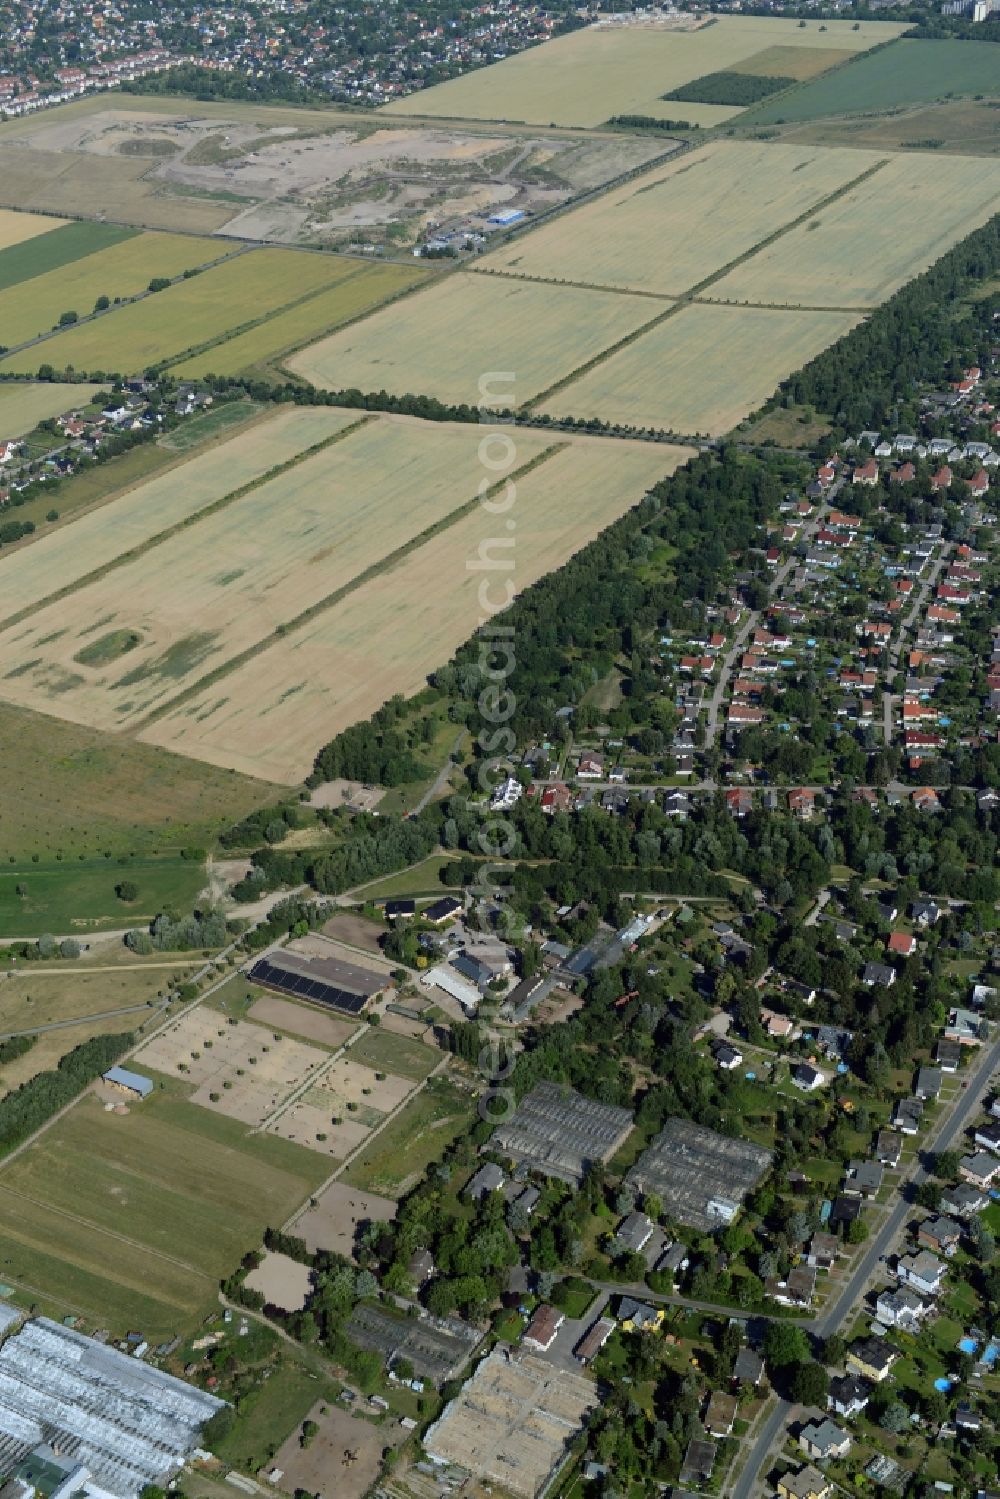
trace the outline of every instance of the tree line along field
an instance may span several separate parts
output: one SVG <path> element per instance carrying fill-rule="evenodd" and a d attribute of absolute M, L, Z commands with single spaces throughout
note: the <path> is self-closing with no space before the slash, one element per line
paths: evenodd
<path fill-rule="evenodd" d="M 755 126 L 784 122 L 808 121 L 824 117 L 888 111 L 904 106 L 927 103 L 960 95 L 997 94 L 1000 75 L 1000 43 L 978 40 L 935 40 L 903 39 L 868 57 L 860 56 L 834 76 L 814 79 L 791 93 L 755 107 L 744 123 Z"/>
<path fill-rule="evenodd" d="M 8 349 L 52 330 L 64 312 L 73 311 L 81 318 L 91 313 L 98 298 L 132 297 L 145 290 L 153 277 L 173 278 L 227 254 L 227 247 L 218 241 L 161 233 L 135 234 L 47 271 L 42 260 L 40 273 L 0 291 L 0 327 Z M 20 372 L 34 372 L 55 347 L 54 339 L 25 351 Z M 102 330 L 122 312 L 111 311 L 92 325 Z M 5 361 L 2 368 L 13 368 L 13 361 Z M 0 278 L 4 268 L 0 254 Z"/>
<path fill-rule="evenodd" d="M 0 1182 L 4 1224 L 0 1239 L 5 1278 L 50 1304 L 121 1332 L 137 1325 L 151 1338 L 167 1337 L 193 1323 L 216 1303 L 218 1283 L 271 1223 L 280 1223 L 316 1189 L 329 1170 L 324 1157 L 273 1137 L 248 1134 L 234 1121 L 186 1102 L 178 1085 L 169 1084 L 123 1116 L 107 1112 L 99 1098 L 89 1093 L 4 1170 Z"/>
<path fill-rule="evenodd" d="M 250 330 L 217 344 L 197 355 L 190 356 L 171 367 L 171 373 L 182 378 L 192 378 L 210 373 L 214 375 L 234 375 L 266 365 L 292 350 L 415 286 L 428 278 L 429 272 L 422 267 L 387 264 L 372 265 L 353 261 L 354 271 L 331 288 L 319 291 L 297 305 L 278 313 Z"/>
<path fill-rule="evenodd" d="M 69 329 L 0 361 L 0 371 L 34 373 L 42 362 L 61 369 L 129 371 L 171 362 L 193 349 L 223 339 L 231 333 L 301 301 L 311 294 L 351 280 L 357 271 L 357 262 L 329 255 L 294 250 L 265 248 L 236 251 L 220 264 L 88 322 Z M 189 239 L 166 236 L 174 245 L 176 254 L 190 265 Z M 215 258 L 227 251 L 219 241 L 210 241 Z"/>
<path fill-rule="evenodd" d="M 879 155 L 851 150 L 716 141 L 641 176 L 570 213 L 559 216 L 530 234 L 516 237 L 478 263 L 485 270 L 677 297 L 701 280 L 751 250 L 763 240 L 879 163 Z"/>
<path fill-rule="evenodd" d="M 739 113 L 742 108 L 663 101 L 662 95 L 707 74 L 734 67 L 771 48 L 805 49 L 814 55 L 828 51 L 834 64 L 846 53 L 863 52 L 900 34 L 904 27 L 893 23 L 836 21 L 801 25 L 793 19 L 721 16 L 694 30 L 652 25 L 594 26 L 575 31 L 493 65 L 385 105 L 386 114 L 584 127 L 596 127 L 616 115 L 635 114 L 682 120 L 704 126 L 717 125 Z M 770 59 L 765 65 L 783 74 L 790 71 Z"/>
<path fill-rule="evenodd" d="M 49 382 L 35 383 L 9 382 L 0 384 L 0 432 L 5 440 L 22 438 L 32 431 L 40 422 L 71 410 L 87 406 L 104 388 L 94 384 Z"/>
<path fill-rule="evenodd" d="M 516 498 L 509 515 L 516 521 L 516 542 L 503 523 L 476 508 L 342 600 L 140 731 L 144 741 L 256 775 L 294 784 L 309 770 L 318 745 L 349 724 L 367 716 L 390 695 L 418 690 L 428 673 L 474 631 L 483 615 L 478 589 L 483 576 L 492 580 L 491 599 L 505 598 L 507 577 L 517 592 L 559 564 L 642 497 L 642 493 L 692 455 L 689 449 L 593 438 L 564 439 L 553 436 L 550 455 L 515 481 Z M 437 442 L 433 431 L 413 422 L 407 424 L 416 463 L 421 447 Z M 512 564 L 512 570 L 486 573 L 474 568 L 483 544 L 489 557 Z M 529 450 L 522 429 L 516 433 L 518 464 Z"/>
<path fill-rule="evenodd" d="M 361 418 L 325 448 L 135 557 L 0 634 L 0 690 L 8 699 L 110 730 L 133 727 L 191 683 L 254 646 L 379 563 L 388 551 L 401 547 L 475 498 L 482 472 L 478 430 L 472 426 L 444 427 L 416 442 L 414 426 Z M 531 431 L 518 438 L 522 462 L 544 451 L 545 434 Z"/>

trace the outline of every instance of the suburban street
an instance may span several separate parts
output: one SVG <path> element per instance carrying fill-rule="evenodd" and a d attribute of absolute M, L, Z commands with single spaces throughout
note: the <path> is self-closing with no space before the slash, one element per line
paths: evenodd
<path fill-rule="evenodd" d="M 911 1170 L 899 1183 L 898 1198 L 836 1298 L 813 1323 L 811 1330 L 820 1340 L 840 1331 L 860 1305 L 868 1284 L 879 1268 L 882 1257 L 889 1252 L 914 1209 L 906 1188 L 919 1186 L 930 1174 L 923 1162 L 928 1153 L 947 1150 L 953 1146 L 980 1106 L 994 1071 L 1000 1063 L 1000 1043 L 1000 1039 L 985 1049 L 978 1066 L 970 1074 L 967 1087 L 958 1097 L 934 1136 L 923 1142 Z M 789 1401 L 779 1399 L 763 1425 L 731 1491 L 731 1499 L 751 1499 L 762 1471 L 795 1409 Z"/>

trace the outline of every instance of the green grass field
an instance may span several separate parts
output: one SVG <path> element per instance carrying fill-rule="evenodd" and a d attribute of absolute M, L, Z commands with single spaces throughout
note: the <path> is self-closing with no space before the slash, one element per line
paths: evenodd
<path fill-rule="evenodd" d="M 469 1125 L 471 1114 L 470 1101 L 443 1079 L 432 1079 L 427 1085 L 399 1115 L 373 1139 L 344 1173 L 343 1180 L 355 1188 L 397 1198 L 415 1184 L 431 1162 L 439 1157 L 450 1142 Z"/>
<path fill-rule="evenodd" d="M 352 1047 L 349 1054 L 351 1059 L 377 1070 L 416 1080 L 425 1078 L 442 1059 L 442 1054 L 429 1047 L 407 1037 L 377 1028 L 370 1028 Z"/>
<path fill-rule="evenodd" d="M 218 1280 L 233 1268 L 248 1246 L 258 1243 L 267 1223 L 283 1221 L 323 1179 L 327 1164 L 319 1157 L 272 1137 L 248 1137 L 240 1125 L 186 1103 L 170 1085 L 124 1116 L 107 1113 L 99 1099 L 88 1096 L 2 1172 L 0 1195 L 6 1227 L 0 1234 L 0 1274 L 29 1282 L 38 1292 L 118 1331 L 137 1323 L 149 1337 L 193 1327 L 215 1300 Z"/>
<path fill-rule="evenodd" d="M 47 932 L 59 934 L 76 933 L 85 938 L 88 933 L 125 926 L 143 926 L 167 906 L 189 911 L 206 878 L 203 862 L 172 856 L 126 860 L 107 859 L 71 860 L 55 864 L 29 863 L 0 868 L 0 938 L 37 936 Z M 140 892 L 135 903 L 124 903 L 115 895 L 115 884 L 124 879 L 134 882 Z M 24 897 L 17 893 L 18 886 L 27 888 Z"/>
<path fill-rule="evenodd" d="M 325 1399 L 333 1403 L 339 1388 L 333 1380 L 326 1382 L 295 1361 L 283 1350 L 281 1361 L 258 1392 L 241 1404 L 239 1421 L 217 1450 L 220 1458 L 244 1471 L 254 1471 L 257 1464 L 265 1462 L 282 1443 L 292 1430 L 299 1427 L 317 1400 Z"/>
<path fill-rule="evenodd" d="M 7 440 L 25 437 L 42 421 L 75 409 L 88 406 L 98 393 L 103 394 L 107 388 L 85 383 L 69 384 L 53 382 L 0 382 L 0 431 Z M 45 448 L 50 450 L 56 439 L 49 435 L 45 440 Z"/>
<path fill-rule="evenodd" d="M 59 867 L 54 857 L 61 851 L 67 864 L 82 854 L 93 861 L 105 854 L 175 852 L 186 846 L 206 846 L 220 829 L 242 819 L 250 810 L 287 796 L 287 789 L 201 764 L 152 747 L 109 736 L 0 703 L 0 759 L 5 767 L 0 790 L 0 814 L 6 870 L 35 868 L 31 860 L 37 853 L 42 868 Z M 111 885 L 117 878 L 113 864 L 107 869 Z"/>
<path fill-rule="evenodd" d="M 848 65 L 755 109 L 739 123 L 749 125 L 812 120 L 827 115 L 857 114 L 872 111 L 882 113 L 898 107 L 935 101 L 959 95 L 987 94 L 997 96 L 1000 86 L 1000 43 L 951 40 L 901 40 L 870 55 L 860 55 Z"/>
<path fill-rule="evenodd" d="M 59 226 L 33 238 L 0 251 L 0 291 L 67 265 L 77 260 L 136 237 L 140 231 L 134 228 L 89 222 L 75 222 Z"/>
<path fill-rule="evenodd" d="M 243 424 L 265 409 L 262 405 L 246 400 L 239 400 L 214 407 L 198 415 L 187 418 L 181 426 L 160 439 L 160 446 L 174 453 L 186 453 L 203 443 L 228 433 L 231 429 Z"/>

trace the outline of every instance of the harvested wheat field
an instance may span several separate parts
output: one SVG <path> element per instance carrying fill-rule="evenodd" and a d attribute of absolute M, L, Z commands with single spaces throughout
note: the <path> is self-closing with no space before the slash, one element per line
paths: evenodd
<path fill-rule="evenodd" d="M 699 27 L 655 24 L 597 25 L 574 31 L 503 61 L 393 102 L 384 108 L 387 114 L 520 122 L 541 125 L 594 127 L 616 114 L 635 113 L 713 126 L 741 112 L 741 108 L 663 100 L 661 95 L 712 72 L 731 68 L 772 47 L 832 51 L 831 63 L 839 61 L 837 53 L 866 51 L 899 35 L 906 27 L 892 23 L 835 21 L 800 23 L 794 19 L 720 16 Z"/>
<path fill-rule="evenodd" d="M 539 404 L 539 409 L 556 417 L 591 418 L 689 435 L 719 436 L 727 432 L 771 395 L 780 381 L 857 324 L 859 315 L 832 311 L 812 312 L 720 307 L 693 303 Z"/>
<path fill-rule="evenodd" d="M 88 405 L 103 387 L 85 383 L 38 383 L 0 382 L 0 438 L 7 440 L 23 437 L 29 433 L 42 421 Z"/>
<path fill-rule="evenodd" d="M 67 221 L 58 217 L 44 216 L 0 208 L 0 250 L 6 249 L 63 226 Z"/>
<path fill-rule="evenodd" d="M 835 306 L 875 306 L 992 216 L 1000 199 L 1000 161 L 916 153 L 891 158 L 876 174 L 716 283 L 706 295 L 719 300 Z"/>
<path fill-rule="evenodd" d="M 881 160 L 877 154 L 840 148 L 836 150 L 718 141 L 648 173 L 525 236 L 518 237 L 479 263 L 483 268 L 550 280 L 679 296 L 845 186 Z"/>
<path fill-rule="evenodd" d="M 0 689 L 10 700 L 99 728 L 116 729 L 134 725 L 199 678 L 259 643 L 301 613 L 328 598 L 463 505 L 474 502 L 484 470 L 479 452 L 482 433 L 474 424 L 426 428 L 414 423 L 361 419 L 359 426 L 311 457 L 51 605 L 0 636 Z M 550 441 L 541 431 L 519 437 L 521 463 L 543 452 Z"/>
<path fill-rule="evenodd" d="M 352 262 L 330 256 L 282 249 L 258 249 L 242 252 L 192 278 L 174 284 L 160 292 L 127 305 L 4 359 L 2 369 L 22 373 L 35 371 L 43 360 L 60 370 L 69 366 L 83 370 L 134 370 L 177 359 L 198 346 L 219 339 L 315 291 L 338 282 L 355 267 Z M 218 258 L 227 247 L 211 241 L 211 252 L 188 250 L 173 274 L 201 261 Z M 199 243 L 179 237 L 157 236 L 187 247 Z M 142 243 L 144 236 L 119 247 L 129 252 Z M 160 274 L 154 267 L 146 272 L 143 287 L 151 275 Z M 21 337 L 29 337 L 40 329 L 33 325 Z M 116 292 L 114 285 L 99 288 L 113 296 Z M 58 318 L 64 298 L 47 326 Z M 52 273 L 62 279 L 67 271 Z"/>
<path fill-rule="evenodd" d="M 180 377 L 189 378 L 211 373 L 217 375 L 236 374 L 268 362 L 345 323 L 428 278 L 429 272 L 423 268 L 389 264 L 373 265 L 344 262 L 355 266 L 354 272 L 329 289 L 323 291 L 287 311 L 279 313 L 253 329 L 181 361 L 170 372 Z"/>
<path fill-rule="evenodd" d="M 135 236 L 17 284 L 0 293 L 0 322 L 4 344 L 10 348 L 51 330 L 66 311 L 75 311 L 80 318 L 91 313 L 99 296 L 129 298 L 145 290 L 153 277 L 173 278 L 225 255 L 227 248 L 216 241 L 162 233 L 147 233 Z M 35 372 L 41 363 L 61 364 L 56 350 L 65 334 L 23 352 L 18 372 Z M 79 335 L 90 334 L 90 340 L 106 338 L 113 323 L 131 309 L 114 310 L 75 331 Z M 158 305 L 163 293 L 149 299 L 149 305 Z M 15 368 L 9 358 L 3 368 Z M 85 360 L 76 367 L 89 368 Z"/>
<path fill-rule="evenodd" d="M 284 410 L 240 431 L 238 435 L 199 454 L 72 521 L 46 533 L 31 545 L 0 558 L 0 625 L 76 583 L 135 548 L 144 547 L 161 532 L 179 524 L 319 442 L 324 441 L 358 419 L 356 414 L 329 408 Z M 99 615 L 89 621 L 97 634 L 102 623 Z M 9 643 L 0 632 L 0 649 Z"/>
<path fill-rule="evenodd" d="M 288 369 L 323 388 L 431 394 L 446 402 L 476 404 L 480 399 L 483 378 L 496 406 L 519 406 L 645 323 L 662 309 L 646 298 L 458 273 L 311 346 L 287 360 Z"/>
<path fill-rule="evenodd" d="M 140 737 L 184 754 L 295 784 L 308 771 L 319 746 L 346 726 L 367 717 L 392 694 L 418 691 L 427 675 L 475 631 L 485 613 L 563 562 L 641 498 L 646 490 L 692 456 L 689 448 L 583 438 L 567 441 L 516 484 L 516 498 L 505 520 L 477 509 L 410 554 L 403 562 L 354 591 L 349 597 L 145 729 Z M 495 570 L 478 568 L 483 546 L 487 562 L 499 563 Z M 520 462 L 525 432 L 514 432 Z"/>

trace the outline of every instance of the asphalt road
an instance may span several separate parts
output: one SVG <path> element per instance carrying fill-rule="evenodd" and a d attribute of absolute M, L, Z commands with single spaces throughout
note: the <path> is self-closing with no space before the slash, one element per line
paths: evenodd
<path fill-rule="evenodd" d="M 913 1211 L 913 1205 L 903 1194 L 904 1184 L 920 1185 L 930 1174 L 919 1161 L 929 1151 L 943 1151 L 952 1147 L 979 1108 L 994 1071 L 1000 1063 L 1000 1040 L 985 1050 L 978 1067 L 969 1077 L 967 1090 L 962 1092 L 936 1135 L 922 1142 L 917 1164 L 900 1185 L 899 1199 L 868 1246 L 837 1298 L 814 1322 L 811 1330 L 822 1339 L 838 1331 L 859 1306 L 868 1283 L 878 1270 L 882 1256 L 888 1253 Z M 790 1402 L 780 1399 L 762 1427 L 731 1491 L 731 1499 L 751 1499 L 760 1473 L 794 1408 Z"/>

